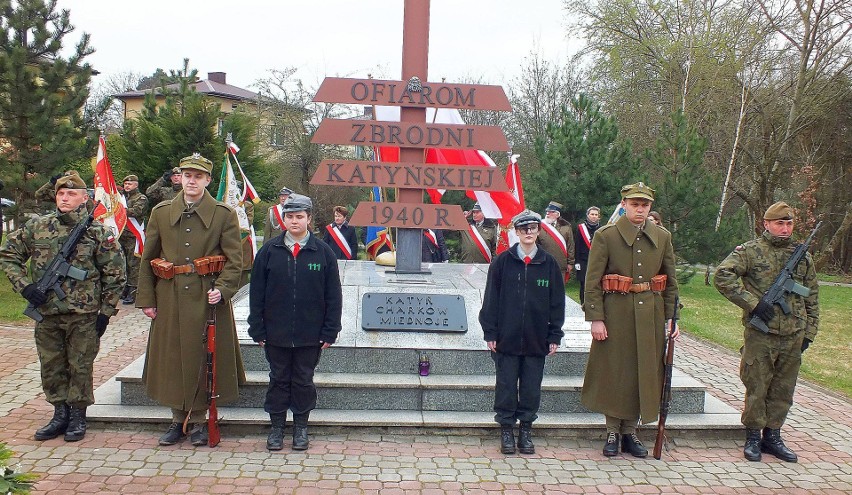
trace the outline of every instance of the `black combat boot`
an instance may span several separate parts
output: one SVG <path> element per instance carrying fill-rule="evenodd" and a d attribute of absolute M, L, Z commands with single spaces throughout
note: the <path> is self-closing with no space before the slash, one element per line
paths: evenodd
<path fill-rule="evenodd" d="M 208 445 L 209 441 L 209 436 L 208 427 L 206 421 L 205 422 L 196 424 L 190 432 L 190 438 L 192 446 L 199 446 Z"/>
<path fill-rule="evenodd" d="M 761 449 L 760 445 L 761 441 L 761 433 L 759 429 L 747 429 L 746 434 L 747 432 L 746 440 L 743 452 L 744 452 L 744 456 L 747 460 L 755 462 L 761 460 Z"/>
<path fill-rule="evenodd" d="M 68 427 L 65 434 L 64 439 L 67 442 L 75 442 L 84 438 L 87 429 L 86 416 L 86 408 L 71 407 L 70 410 Z"/>
<path fill-rule="evenodd" d="M 780 429 L 763 428 L 763 438 L 760 444 L 760 451 L 766 453 L 771 454 L 784 461 L 793 463 L 797 462 L 797 456 L 793 451 L 786 447 L 780 436 Z"/>
<path fill-rule="evenodd" d="M 532 439 L 532 422 L 520 422 L 519 433 L 517 443 L 518 451 L 522 454 L 535 454 L 535 448 Z"/>
<path fill-rule="evenodd" d="M 159 445 L 164 446 L 174 445 L 175 444 L 185 437 L 181 423 L 172 422 L 165 433 L 159 439 Z"/>
<path fill-rule="evenodd" d="M 515 454 L 515 439 L 513 430 L 513 426 L 509 425 L 501 425 L 501 452 L 504 454 Z"/>
<path fill-rule="evenodd" d="M 123 298 L 121 299 L 123 304 L 128 305 L 134 304 L 136 299 L 137 287 L 127 287 L 127 292 Z"/>
<path fill-rule="evenodd" d="M 629 434 L 622 434 L 621 449 L 623 453 L 630 453 L 633 457 L 643 458 L 647 456 L 648 452 L 635 433 Z"/>
<path fill-rule="evenodd" d="M 64 403 L 60 404 L 54 404 L 54 415 L 47 425 L 37 430 L 34 436 L 35 440 L 39 440 L 41 441 L 55 438 L 62 434 L 64 434 L 68 428 L 69 422 L 69 406 Z"/>
<path fill-rule="evenodd" d="M 126 298 L 130 288 L 129 286 L 125 285 L 119 298 L 122 301 Z"/>
<path fill-rule="evenodd" d="M 603 448 L 603 455 L 607 457 L 612 457 L 618 455 L 619 451 L 619 439 L 620 435 L 615 432 L 608 432 L 606 442 Z"/>
<path fill-rule="evenodd" d="M 271 451 L 278 451 L 283 449 L 283 442 L 284 430 L 286 422 L 286 413 L 281 413 L 279 414 L 270 414 L 271 422 L 271 430 L 267 439 L 267 449 Z"/>
<path fill-rule="evenodd" d="M 300 416 L 294 416 L 294 422 L 292 440 L 292 450 L 307 450 L 309 446 L 308 429 L 308 415 Z"/>

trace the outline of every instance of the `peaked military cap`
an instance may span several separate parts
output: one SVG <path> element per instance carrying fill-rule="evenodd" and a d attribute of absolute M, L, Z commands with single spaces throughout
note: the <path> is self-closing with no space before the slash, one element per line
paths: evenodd
<path fill-rule="evenodd" d="M 54 187 L 55 192 L 61 188 L 76 189 L 80 189 L 84 190 L 88 188 L 77 171 L 69 171 L 57 180 Z"/>
<path fill-rule="evenodd" d="M 793 210 L 786 202 L 780 201 L 775 203 L 768 208 L 763 216 L 764 220 L 779 220 L 777 219 L 789 220 L 793 220 Z"/>
<path fill-rule="evenodd" d="M 134 175 L 132 174 L 127 176 L 121 181 L 123 182 L 134 181 L 138 182 L 139 180 L 137 175 Z"/>
<path fill-rule="evenodd" d="M 293 193 L 289 197 L 282 207 L 284 213 L 291 212 L 306 211 L 310 212 L 313 208 L 312 201 L 308 196 Z"/>
<path fill-rule="evenodd" d="M 526 209 L 512 218 L 512 223 L 514 228 L 517 228 L 534 223 L 540 226 L 541 222 L 541 216 L 537 213 L 530 210 Z"/>
<path fill-rule="evenodd" d="M 180 167 L 173 167 L 171 170 L 171 174 L 173 175 L 182 173 L 181 172 Z"/>
<path fill-rule="evenodd" d="M 553 201 L 551 201 L 546 208 L 545 211 L 556 211 L 561 213 L 561 209 L 563 205 L 557 202 Z"/>
<path fill-rule="evenodd" d="M 479 204 L 479 203 L 475 203 L 471 209 L 470 211 L 472 212 L 475 211 L 480 211 L 481 213 L 482 209 L 480 205 Z"/>
<path fill-rule="evenodd" d="M 212 174 L 213 164 L 211 161 L 203 157 L 198 153 L 193 153 L 193 154 L 180 160 L 178 168 L 181 170 L 188 169 L 193 169 L 203 171 Z"/>
<path fill-rule="evenodd" d="M 283 187 L 279 192 L 278 194 L 279 196 L 284 195 L 289 195 L 293 194 L 293 191 L 286 187 Z"/>
<path fill-rule="evenodd" d="M 623 186 L 620 191 L 622 199 L 640 198 L 654 201 L 654 195 L 655 191 L 642 182 Z"/>

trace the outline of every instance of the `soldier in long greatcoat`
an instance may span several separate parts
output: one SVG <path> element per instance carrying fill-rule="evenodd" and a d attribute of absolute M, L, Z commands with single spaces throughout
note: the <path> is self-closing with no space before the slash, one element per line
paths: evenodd
<path fill-rule="evenodd" d="M 235 211 L 228 206 L 215 200 L 205 189 L 211 179 L 212 162 L 196 154 L 180 161 L 183 189 L 173 200 L 164 201 L 153 208 L 147 227 L 145 248 L 141 262 L 136 306 L 152 319 L 143 376 L 146 392 L 155 401 L 172 409 L 172 424 L 160 440 L 161 445 L 175 444 L 186 434 L 181 423 L 193 424 L 192 445 L 205 445 L 208 440 L 205 420 L 207 408 L 205 382 L 198 383 L 201 369 L 205 362 L 206 349 L 203 342 L 209 303 L 216 307 L 216 390 L 220 404 L 237 400 L 239 385 L 245 382 L 245 374 L 238 344 L 230 299 L 238 289 L 241 273 L 242 253 L 240 229 Z M 226 259 L 222 271 L 216 276 L 200 276 L 193 268 L 193 260 L 210 255 L 224 255 Z M 167 279 L 155 274 L 150 261 L 161 258 L 174 264 L 174 277 Z"/>
<path fill-rule="evenodd" d="M 606 456 L 618 455 L 619 436 L 622 436 L 622 450 L 642 458 L 648 453 L 636 436 L 637 422 L 648 423 L 658 418 L 663 374 L 664 329 L 666 321 L 673 316 L 677 287 L 674 256 L 670 232 L 646 220 L 655 192 L 642 182 L 622 188 L 622 204 L 627 212 L 617 222 L 600 228 L 594 235 L 587 271 L 584 304 L 585 318 L 592 323 L 592 341 L 582 392 L 581 402 L 586 408 L 606 415 L 607 441 L 603 450 Z M 633 278 L 627 292 L 603 292 L 602 277 L 613 274 Z M 664 287 L 651 288 L 652 276 L 666 275 Z"/>

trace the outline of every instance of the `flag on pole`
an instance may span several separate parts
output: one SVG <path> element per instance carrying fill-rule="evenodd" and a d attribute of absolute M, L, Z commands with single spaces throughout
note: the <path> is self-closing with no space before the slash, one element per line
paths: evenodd
<path fill-rule="evenodd" d="M 242 243 L 248 243 L 248 249 L 244 249 L 244 256 L 251 254 L 251 259 L 243 262 L 244 266 L 249 266 L 257 252 L 257 246 L 254 228 L 250 223 L 244 207 L 243 198 L 243 192 L 248 181 L 240 168 L 244 189 L 238 190 L 236 182 L 236 178 L 231 164 L 230 157 L 234 148 L 230 147 L 233 143 L 229 142 L 224 158 L 222 171 L 216 199 L 230 206 L 236 211 L 241 232 Z"/>
<path fill-rule="evenodd" d="M 126 199 L 119 192 L 107 155 L 104 136 L 100 135 L 94 177 L 94 199 L 98 203 L 94 211 L 94 217 L 112 230 L 117 240 L 127 223 Z"/>
<path fill-rule="evenodd" d="M 615 205 L 613 214 L 610 217 L 607 223 L 610 224 L 614 224 L 625 212 L 625 208 L 619 203 Z"/>
<path fill-rule="evenodd" d="M 506 182 L 512 194 L 522 209 L 525 208 L 525 203 L 521 177 L 517 160 L 520 155 L 518 154 L 511 154 L 506 176 Z"/>
<path fill-rule="evenodd" d="M 389 228 L 382 226 L 368 226 L 366 233 L 366 251 L 370 260 L 375 260 L 378 255 L 384 252 L 394 250 L 394 246 L 390 236 Z M 371 201 L 378 202 L 383 202 L 383 197 L 381 187 L 375 186 L 371 190 Z"/>

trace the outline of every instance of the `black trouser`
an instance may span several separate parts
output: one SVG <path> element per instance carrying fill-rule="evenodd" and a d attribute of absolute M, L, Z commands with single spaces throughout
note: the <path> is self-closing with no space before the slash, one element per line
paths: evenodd
<path fill-rule="evenodd" d="M 580 269 L 576 271 L 575 275 L 578 281 L 580 286 L 579 293 L 580 304 L 582 305 L 584 301 L 585 279 L 586 273 L 587 263 L 578 262 Z"/>
<path fill-rule="evenodd" d="M 527 422 L 535 421 L 541 400 L 541 385 L 543 377 L 545 356 L 521 356 L 511 355 L 499 352 L 492 352 L 491 355 L 495 362 L 496 372 L 495 399 L 494 403 L 495 421 L 502 426 L 514 425 L 516 421 Z"/>
<path fill-rule="evenodd" d="M 263 410 L 270 414 L 278 414 L 285 413 L 289 409 L 293 411 L 294 419 L 300 416 L 306 417 L 316 407 L 317 395 L 316 388 L 313 382 L 314 372 L 319 360 L 321 352 L 321 346 L 299 347 L 282 347 L 266 344 L 264 348 L 266 357 L 270 365 L 269 385 Z"/>

